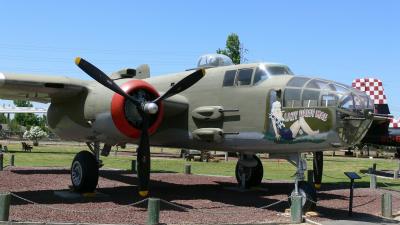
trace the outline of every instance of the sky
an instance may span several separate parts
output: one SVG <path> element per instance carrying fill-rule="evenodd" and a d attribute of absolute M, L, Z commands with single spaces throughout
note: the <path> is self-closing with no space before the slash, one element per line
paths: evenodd
<path fill-rule="evenodd" d="M 400 95 L 398 91 L 400 70 L 399 66 L 400 52 L 400 1 L 341 0 L 331 1 L 306 0 L 300 1 L 281 0 L 277 1 L 237 1 L 219 0 L 185 1 L 173 0 L 121 1 L 74 1 L 26 1 L 18 0 L 8 1 L 0 0 L 0 72 L 7 72 L 35 74 L 62 75 L 83 79 L 90 78 L 77 68 L 73 61 L 76 56 L 81 56 L 108 73 L 129 67 L 133 68 L 145 63 L 150 65 L 152 77 L 195 67 L 199 56 L 208 53 L 214 53 L 216 49 L 225 47 L 226 37 L 231 33 L 237 33 L 248 53 L 245 57 L 251 62 L 267 61 L 287 64 L 297 74 L 324 78 L 350 84 L 354 78 L 365 77 L 375 77 L 383 81 L 392 114 L 400 117 Z"/>

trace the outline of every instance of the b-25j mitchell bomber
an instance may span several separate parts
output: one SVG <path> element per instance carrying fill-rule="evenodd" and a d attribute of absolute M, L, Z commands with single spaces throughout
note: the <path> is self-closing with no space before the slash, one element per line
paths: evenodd
<path fill-rule="evenodd" d="M 316 189 L 303 181 L 306 162 L 300 153 L 307 152 L 314 152 L 314 177 L 317 186 L 321 183 L 323 158 L 322 151 L 354 145 L 361 141 L 374 122 L 389 119 L 384 115 L 374 114 L 374 102 L 364 93 L 351 87 L 329 80 L 296 76 L 286 65 L 269 63 L 255 63 L 234 65 L 228 57 L 221 55 L 206 55 L 200 58 L 197 68 L 173 74 L 151 77 L 148 65 L 142 65 L 135 69 L 124 69 L 108 76 L 92 64 L 81 58 L 76 59 L 75 64 L 95 80 L 89 81 L 57 76 L 43 76 L 0 73 L 0 99 L 23 99 L 50 104 L 47 114 L 48 126 L 63 139 L 86 142 L 90 150 L 79 152 L 74 158 L 71 168 L 71 178 L 74 189 L 79 192 L 92 192 L 97 186 L 100 162 L 100 155 L 107 156 L 112 146 L 130 143 L 138 144 L 137 154 L 139 186 L 139 195 L 148 196 L 150 177 L 150 145 L 155 146 L 236 152 L 240 155 L 236 168 L 236 177 L 238 182 L 246 187 L 260 185 L 263 177 L 263 165 L 255 153 L 268 153 L 271 158 L 286 159 L 297 167 L 295 189 L 305 197 L 316 201 Z"/>

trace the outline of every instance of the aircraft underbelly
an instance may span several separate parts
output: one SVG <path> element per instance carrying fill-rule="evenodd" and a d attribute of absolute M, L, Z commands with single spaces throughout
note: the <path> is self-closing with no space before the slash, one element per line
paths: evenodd
<path fill-rule="evenodd" d="M 297 140 L 301 143 L 278 143 L 265 137 L 265 134 L 260 132 L 244 132 L 234 135 L 227 135 L 222 142 L 210 142 L 195 140 L 191 134 L 185 130 L 173 129 L 167 129 L 152 136 L 151 144 L 153 145 L 177 148 L 184 148 L 202 150 L 210 150 L 234 152 L 274 153 L 285 153 L 303 151 L 324 151 L 332 149 L 332 143 L 340 142 L 339 137 L 336 132 L 327 132 L 324 136 L 324 141 L 306 141 Z"/>

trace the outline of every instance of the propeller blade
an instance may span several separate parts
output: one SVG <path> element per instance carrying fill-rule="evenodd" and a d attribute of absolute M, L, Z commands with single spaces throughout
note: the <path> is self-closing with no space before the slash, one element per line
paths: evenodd
<path fill-rule="evenodd" d="M 148 130 L 149 122 L 149 118 L 147 114 L 143 112 L 141 115 L 143 119 L 142 123 L 142 127 L 140 140 L 139 145 L 137 151 L 137 168 L 139 183 L 139 195 L 142 197 L 147 197 L 149 193 L 150 169 L 150 152 L 149 139 Z"/>
<path fill-rule="evenodd" d="M 154 100 L 153 103 L 155 103 L 163 100 L 181 92 L 187 89 L 193 85 L 201 79 L 205 74 L 205 70 L 203 69 L 199 69 L 184 78 L 175 84 L 166 92 L 161 96 Z"/>
<path fill-rule="evenodd" d="M 126 98 L 133 102 L 135 105 L 140 106 L 141 104 L 137 100 L 133 98 L 125 92 L 111 79 L 102 71 L 92 64 L 85 60 L 79 57 L 78 56 L 75 60 L 75 64 L 87 74 L 93 78 L 95 80 L 104 86 L 118 94 L 125 97 Z"/>

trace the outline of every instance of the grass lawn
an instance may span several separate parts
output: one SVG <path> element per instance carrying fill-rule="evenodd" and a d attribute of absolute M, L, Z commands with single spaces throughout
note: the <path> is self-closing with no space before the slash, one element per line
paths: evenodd
<path fill-rule="evenodd" d="M 9 165 L 10 154 L 15 154 L 15 166 L 24 166 L 59 167 L 69 167 L 76 153 L 87 148 L 86 146 L 43 145 L 33 148 L 32 152 L 22 152 L 20 144 L 8 144 L 9 153 L 5 154 L 5 165 Z M 376 162 L 378 170 L 394 170 L 399 168 L 399 164 L 398 160 L 380 159 L 348 158 L 340 157 L 332 157 L 324 156 L 324 170 L 323 183 L 336 183 L 346 185 L 348 184 L 348 179 L 343 173 L 349 171 L 353 171 L 363 176 L 360 170 L 366 170 Z M 152 158 L 152 172 L 172 172 L 183 173 L 185 164 L 190 163 L 192 166 L 192 173 L 199 174 L 234 176 L 236 161 L 226 161 L 203 163 L 205 162 L 188 162 L 181 159 L 166 159 Z M 281 160 L 263 159 L 264 173 L 264 179 L 275 180 L 293 180 L 292 176 L 295 172 L 295 168 L 285 160 Z M 116 157 L 112 151 L 109 157 L 101 157 L 104 163 L 106 168 L 130 169 L 131 161 L 136 157 L 118 154 Z M 386 182 L 393 189 L 400 191 L 400 180 L 395 181 L 391 179 L 378 178 L 378 186 L 384 187 Z M 365 176 L 360 180 L 356 181 L 359 186 L 369 187 L 369 177 Z M 312 169 L 312 158 L 307 160 L 309 169 Z M 172 152 L 177 150 L 166 149 L 164 152 Z M 159 151 L 159 149 L 154 149 L 154 151 Z"/>

